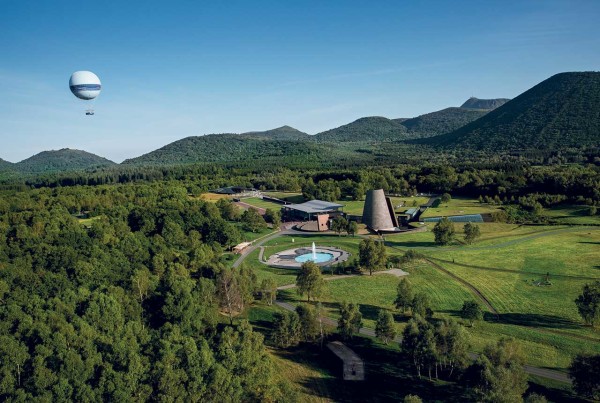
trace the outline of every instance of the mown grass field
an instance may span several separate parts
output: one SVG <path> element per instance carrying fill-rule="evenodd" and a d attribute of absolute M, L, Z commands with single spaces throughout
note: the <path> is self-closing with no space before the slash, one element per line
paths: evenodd
<path fill-rule="evenodd" d="M 562 205 L 543 210 L 545 214 L 550 220 L 565 224 L 588 225 L 600 225 L 600 215 L 590 216 L 589 213 L 590 206 Z"/>
<path fill-rule="evenodd" d="M 292 203 L 301 203 L 305 201 L 301 193 L 297 192 L 274 192 L 266 191 L 261 193 L 265 194 L 264 195 L 283 200 L 288 201 Z"/>
<path fill-rule="evenodd" d="M 275 210 L 273 211 L 278 211 L 281 209 L 282 205 L 277 203 L 265 200 L 260 198 L 254 197 L 249 197 L 247 198 L 242 198 L 241 201 L 243 202 L 259 208 L 270 209 Z"/>
<path fill-rule="evenodd" d="M 459 198 L 454 198 L 446 203 L 442 203 L 437 207 L 433 208 L 433 207 L 428 208 L 421 216 L 421 218 L 445 216 L 449 216 L 469 214 L 480 214 L 491 213 L 499 208 L 501 206 L 496 206 L 484 203 L 479 203 L 479 201 L 475 199 Z"/>
<path fill-rule="evenodd" d="M 470 284 L 486 297 L 498 313 L 498 317 L 490 312 L 469 287 L 423 260 L 404 267 L 414 290 L 429 295 L 436 319 L 451 318 L 461 321 L 459 311 L 465 300 L 478 300 L 486 311 L 485 320 L 477 322 L 474 327 L 467 327 L 472 351 L 479 352 L 487 345 L 505 337 L 512 337 L 522 346 L 528 365 L 566 371 L 574 355 L 581 353 L 600 353 L 600 331 L 583 326 L 574 302 L 584 283 L 593 281 L 582 277 L 600 279 L 600 228 L 562 225 L 533 226 L 493 223 L 480 223 L 481 237 L 472 246 L 463 243 L 462 223 L 455 224 L 457 241 L 445 247 L 436 246 L 431 230 L 434 224 L 426 225 L 428 231 L 385 236 L 388 255 L 401 255 L 409 249 L 416 249 L 434 262 Z M 394 309 L 393 304 L 399 277 L 382 274 L 371 276 L 365 275 L 327 281 L 325 291 L 320 299 L 327 316 L 337 320 L 340 301 L 359 302 L 365 327 L 374 328 L 378 310 L 385 309 L 393 312 L 400 333 L 410 317 Z M 298 350 L 282 352 L 273 351 L 281 373 L 295 385 L 304 401 L 340 401 L 349 395 L 336 390 L 339 382 L 332 367 L 318 355 L 303 347 Z M 414 390 L 423 397 L 430 395 L 422 383 L 411 378 L 411 368 L 394 357 L 398 348 L 395 344 L 383 346 L 368 337 L 359 337 L 350 342 L 355 351 L 372 359 L 371 369 L 395 384 L 394 388 L 384 389 L 379 396 L 395 399 L 401 399 L 398 385 L 403 385 L 403 391 Z M 313 241 L 319 246 L 337 246 L 357 256 L 360 237 L 303 234 L 276 238 L 265 244 L 265 258 L 278 251 L 296 247 L 309 247 Z M 258 262 L 258 249 L 245 260 L 255 268 L 259 279 L 271 277 L 280 285 L 295 283 L 296 271 L 270 268 Z M 565 385 L 531 376 L 532 389 L 560 401 L 572 399 L 571 391 Z M 305 297 L 298 295 L 295 289 L 279 291 L 279 298 L 295 303 L 305 303 Z M 589 218 L 572 209 L 574 222 L 564 219 L 561 223 L 590 223 Z M 544 280 L 545 273 L 550 273 L 551 286 L 537 286 L 534 281 Z M 554 209 L 555 217 L 566 217 L 570 211 Z M 428 387 L 437 388 L 452 386 L 434 382 Z M 254 320 L 264 325 L 268 328 L 269 318 Z M 456 201 L 454 206 L 464 211 L 459 214 L 470 214 Z M 361 201 L 353 207 L 362 211 Z M 466 396 L 454 395 L 459 400 Z"/>
<path fill-rule="evenodd" d="M 600 352 L 600 332 L 584 327 L 575 307 L 574 300 L 588 280 L 575 277 L 580 276 L 600 279 L 600 255 L 597 248 L 600 243 L 600 228 L 590 227 L 542 226 L 521 226 L 509 224 L 486 223 L 480 224 L 482 239 L 473 245 L 454 244 L 444 247 L 435 246 L 432 232 L 425 232 L 386 236 L 389 254 L 402 254 L 410 248 L 417 248 L 420 252 L 478 289 L 491 303 L 500 315 L 500 321 L 488 314 L 486 320 L 469 329 L 475 351 L 479 351 L 487 344 L 504 336 L 514 337 L 523 347 L 530 365 L 564 369 L 568 366 L 573 355 L 583 352 Z M 398 278 L 388 275 L 364 276 L 328 281 L 325 292 L 321 299 L 329 317 L 337 318 L 339 303 L 344 300 L 360 303 L 366 326 L 373 328 L 378 309 L 392 310 Z M 478 298 L 471 289 L 424 261 L 405 269 L 411 274 L 407 277 L 416 291 L 428 293 L 437 318 L 457 316 L 464 300 Z M 310 246 L 313 241 L 318 245 L 337 246 L 356 254 L 360 238 L 329 236 L 302 235 L 281 237 L 268 242 L 264 256 L 292 247 Z M 295 271 L 270 269 L 261 264 L 257 269 L 261 276 L 272 276 L 281 285 L 295 282 Z M 298 302 L 304 299 L 292 289 L 279 294 L 289 301 Z M 533 281 L 543 280 L 546 273 L 550 273 L 551 286 L 536 286 Z M 394 313 L 401 329 L 407 319 L 399 312 Z M 462 224 L 457 224 L 457 230 L 462 230 Z M 504 272 L 493 269 L 505 269 L 510 271 Z"/>
<path fill-rule="evenodd" d="M 208 192 L 207 193 L 203 193 L 198 196 L 197 199 L 199 199 L 211 202 L 215 202 L 223 198 L 227 199 L 231 199 L 232 197 L 228 195 L 212 193 Z"/>

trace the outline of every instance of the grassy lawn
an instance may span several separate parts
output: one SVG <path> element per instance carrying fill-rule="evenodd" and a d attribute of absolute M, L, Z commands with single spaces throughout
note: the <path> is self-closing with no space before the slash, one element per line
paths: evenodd
<path fill-rule="evenodd" d="M 480 351 L 487 344 L 505 336 L 513 337 L 522 345 L 530 365 L 564 369 L 568 366 L 573 355 L 578 353 L 600 351 L 600 333 L 582 325 L 574 303 L 583 285 L 591 280 L 553 277 L 558 274 L 573 276 L 600 277 L 597 246 L 600 242 L 600 229 L 592 227 L 522 226 L 510 224 L 484 223 L 480 225 L 482 237 L 476 244 L 467 246 L 458 244 L 443 247 L 435 246 L 431 231 L 387 236 L 388 254 L 401 254 L 409 248 L 418 248 L 445 268 L 474 286 L 486 297 L 500 314 L 500 323 L 489 313 L 485 320 L 469 330 L 474 351 Z M 362 276 L 328 281 L 325 292 L 321 299 L 328 316 L 337 319 L 340 301 L 359 302 L 366 327 L 374 328 L 378 309 L 392 310 L 398 278 L 390 275 Z M 477 299 L 466 286 L 423 261 L 405 268 L 410 274 L 408 278 L 416 291 L 425 293 L 430 297 L 436 318 L 451 317 L 456 318 L 464 300 Z M 337 246 L 357 256 L 360 238 L 307 235 L 281 236 L 266 243 L 265 256 L 290 248 L 310 246 L 313 241 L 319 246 Z M 295 283 L 295 270 L 269 268 L 258 262 L 258 251 L 254 251 L 245 262 L 256 268 L 259 279 L 271 277 L 280 285 Z M 305 301 L 294 289 L 280 291 L 280 297 L 295 303 Z M 550 273 L 551 286 L 538 286 L 533 284 L 533 280 L 542 280 L 546 272 Z M 394 311 L 400 330 L 409 318 Z M 493 271 L 485 268 L 509 269 L 516 272 Z M 457 234 L 461 237 L 462 224 L 457 224 Z M 484 268 L 465 267 L 460 264 L 480 266 Z"/>
<path fill-rule="evenodd" d="M 567 206 L 558 206 L 547 209 L 544 210 L 544 214 L 553 221 L 565 224 L 573 224 L 582 225 L 591 224 L 600 225 L 600 215 L 589 216 L 589 206 L 579 206 L 569 205 Z"/>
<path fill-rule="evenodd" d="M 277 203 L 272 202 L 255 197 L 251 197 L 247 198 L 244 198 L 240 200 L 245 203 L 246 203 L 258 208 L 262 208 L 267 209 L 269 208 L 275 211 L 279 211 L 281 209 L 282 205 Z"/>
<path fill-rule="evenodd" d="M 372 276 L 366 275 L 328 281 L 323 295 L 320 299 L 328 316 L 338 319 L 339 303 L 343 301 L 358 302 L 363 316 L 363 322 L 366 327 L 374 328 L 379 308 L 389 310 L 396 313 L 393 307 L 393 303 L 396 293 L 396 287 L 400 279 L 395 276 L 387 274 L 380 274 Z M 416 291 L 426 293 L 429 297 L 435 312 L 456 313 L 461 307 L 464 300 L 471 299 L 470 293 L 461 284 L 448 280 L 448 276 L 425 264 L 408 269 L 412 273 L 408 278 Z M 305 297 L 298 295 L 295 289 L 281 291 L 282 298 L 295 302 L 305 302 Z M 395 315 L 400 319 L 406 319 L 399 315 Z"/>
<path fill-rule="evenodd" d="M 94 221 L 99 219 L 103 216 L 94 216 L 96 217 L 86 218 L 77 218 L 77 221 L 82 225 L 87 228 L 90 228 L 93 222 Z"/>
<path fill-rule="evenodd" d="M 199 199 L 211 202 L 216 202 L 220 199 L 224 198 L 227 199 L 231 199 L 232 197 L 228 195 L 223 194 L 219 194 L 207 192 L 208 193 L 203 193 L 201 194 L 197 197 L 190 197 L 193 199 Z"/>
<path fill-rule="evenodd" d="M 552 231 L 547 232 L 541 237 L 533 238 L 529 236 L 496 238 L 470 246 L 441 248 L 433 249 L 430 252 L 434 257 L 477 266 L 517 270 L 526 273 L 530 272 L 592 277 L 600 278 L 598 245 L 600 244 L 600 228 L 573 228 L 570 232 Z"/>
<path fill-rule="evenodd" d="M 295 269 L 285 269 L 273 268 L 259 262 L 258 258 L 260 250 L 256 249 L 248 255 L 243 264 L 252 268 L 253 268 L 259 283 L 264 279 L 268 278 L 272 278 L 278 286 L 280 286 L 295 283 L 297 272 Z"/>
<path fill-rule="evenodd" d="M 301 203 L 305 201 L 301 193 L 297 192 L 272 192 L 268 191 L 266 192 L 262 192 L 264 195 L 283 200 L 288 201 L 292 203 Z"/>
<path fill-rule="evenodd" d="M 421 216 L 421 218 L 444 216 L 448 216 L 470 214 L 479 214 L 490 213 L 498 209 L 500 207 L 483 203 L 479 203 L 479 201 L 475 199 L 458 198 L 454 198 L 447 203 L 441 203 L 437 208 L 429 207 Z"/>
<path fill-rule="evenodd" d="M 488 312 L 485 319 L 468 328 L 472 351 L 479 352 L 487 345 L 505 337 L 512 337 L 520 344 L 526 356 L 527 364 L 565 371 L 574 355 L 583 352 L 598 353 L 600 349 L 600 333 L 582 325 L 573 301 L 588 280 L 552 277 L 558 275 L 600 277 L 598 246 L 600 242 L 600 228 L 546 226 L 523 226 L 510 224 L 484 223 L 479 225 L 483 236 L 473 245 L 466 246 L 458 243 L 444 247 L 435 246 L 431 231 L 387 236 L 388 254 L 401 254 L 409 248 L 418 248 L 437 263 L 474 286 L 486 297 L 500 314 L 500 321 Z M 302 401 L 343 401 L 360 395 L 366 387 L 380 399 L 400 399 L 410 392 L 432 400 L 441 393 L 458 399 L 470 400 L 459 386 L 451 383 L 418 381 L 412 378 L 411 367 L 397 358 L 397 345 L 384 346 L 367 337 L 358 337 L 348 343 L 353 349 L 368 360 L 368 378 L 362 388 L 354 390 L 345 382 L 342 387 L 333 362 L 310 347 L 271 351 L 281 375 L 293 383 Z M 328 281 L 321 301 L 327 316 L 337 320 L 340 301 L 359 302 L 365 327 L 374 328 L 378 309 L 387 309 L 394 313 L 399 332 L 404 328 L 409 317 L 392 308 L 399 278 L 384 274 L 372 276 L 365 275 Z M 416 292 L 424 292 L 429 296 L 436 318 L 458 318 L 458 312 L 465 300 L 477 299 L 471 290 L 456 280 L 422 260 L 403 268 L 411 274 L 407 278 Z M 319 246 L 336 246 L 357 255 L 360 238 L 308 235 L 281 236 L 266 243 L 265 256 L 289 248 L 310 246 L 313 241 Z M 270 277 L 279 285 L 295 283 L 296 271 L 270 268 L 258 262 L 258 249 L 248 256 L 245 262 L 255 268 L 259 280 Z M 531 377 L 530 388 L 558 400 L 572 400 L 572 394 L 564 385 Z M 248 317 L 259 329 L 268 329 L 274 307 L 253 308 Z M 295 289 L 279 291 L 279 298 L 295 303 L 305 303 L 305 297 L 298 295 Z M 532 273 L 550 273 L 551 286 L 535 286 L 531 280 L 541 280 L 544 276 Z M 504 272 L 464 266 L 460 264 L 512 270 L 517 272 Z M 457 236 L 462 237 L 462 224 L 456 224 Z"/>
<path fill-rule="evenodd" d="M 233 224 L 236 225 L 240 231 L 242 236 L 242 241 L 247 242 L 253 241 L 264 236 L 273 232 L 275 232 L 270 228 L 266 228 L 256 232 L 245 231 L 243 228 L 241 223 L 237 223 Z"/>

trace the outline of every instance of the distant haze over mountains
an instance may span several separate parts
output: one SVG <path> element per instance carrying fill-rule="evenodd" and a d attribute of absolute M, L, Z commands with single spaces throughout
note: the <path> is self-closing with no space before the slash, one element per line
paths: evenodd
<path fill-rule="evenodd" d="M 293 165 L 293 161 L 323 161 L 342 157 L 350 161 L 376 157 L 377 151 L 403 143 L 403 147 L 421 147 L 425 145 L 445 149 L 500 150 L 504 151 L 530 149 L 543 150 L 598 146 L 600 142 L 600 72 L 580 73 L 563 73 L 553 76 L 513 99 L 485 99 L 470 98 L 460 107 L 451 107 L 412 118 L 363 117 L 345 125 L 313 135 L 308 134 L 288 126 L 265 131 L 256 131 L 239 134 L 230 133 L 188 137 L 174 142 L 144 155 L 123 161 L 122 165 L 171 165 L 204 162 L 221 162 L 242 166 L 248 161 L 259 159 L 266 160 L 270 159 Z M 0 159 L 0 171 L 23 173 L 55 172 L 113 166 L 113 162 L 93 154 L 78 150 L 63 149 L 56 151 L 46 151 L 15 164 Z"/>

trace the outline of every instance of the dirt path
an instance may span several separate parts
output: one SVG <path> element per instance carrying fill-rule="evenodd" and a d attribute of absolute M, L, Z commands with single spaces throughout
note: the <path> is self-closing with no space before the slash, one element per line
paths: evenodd
<path fill-rule="evenodd" d="M 463 267 L 489 271 L 504 272 L 516 274 L 537 275 L 545 277 L 547 273 L 528 271 L 524 271 L 512 269 L 506 269 L 490 267 L 474 265 L 467 264 L 439 258 L 431 257 L 427 257 L 429 259 L 445 263 L 448 263 Z M 551 274 L 551 277 L 582 280 L 600 280 L 600 277 L 593 277 L 572 275 L 556 274 Z"/>
<path fill-rule="evenodd" d="M 498 311 L 494 308 L 490 301 L 474 286 L 465 280 L 457 276 L 448 270 L 436 263 L 425 257 L 425 260 L 434 267 L 443 272 L 454 279 L 467 287 L 477 298 L 481 300 L 496 317 L 497 320 L 499 316 Z"/>
<path fill-rule="evenodd" d="M 448 270 L 426 258 L 425 260 L 440 271 L 442 271 L 469 288 L 490 310 L 490 311 L 496 315 L 496 320 L 503 324 L 508 322 L 503 321 L 500 315 L 491 304 L 491 302 L 474 286 L 463 279 L 457 276 Z M 599 339 L 588 336 L 574 334 L 552 329 L 544 329 L 534 326 L 530 326 L 522 324 L 510 324 L 514 326 L 520 326 L 528 329 L 532 329 L 540 333 L 553 334 L 587 341 L 591 341 L 596 343 L 600 343 Z M 441 261 L 441 259 L 436 259 Z"/>
<path fill-rule="evenodd" d="M 246 209 L 246 210 L 251 208 L 256 210 L 260 213 L 258 214 L 264 215 L 266 211 L 266 209 L 264 208 L 257 207 L 241 201 L 237 202 L 234 202 L 234 205 L 235 204 L 242 208 Z"/>

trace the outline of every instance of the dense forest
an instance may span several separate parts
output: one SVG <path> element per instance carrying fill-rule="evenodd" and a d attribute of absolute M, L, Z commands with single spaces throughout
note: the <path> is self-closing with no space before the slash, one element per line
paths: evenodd
<path fill-rule="evenodd" d="M 554 164 L 543 166 L 526 163 L 504 163 L 378 167 L 347 169 L 234 168 L 215 165 L 188 165 L 124 170 L 108 168 L 85 173 L 53 175 L 24 181 L 8 181 L 2 186 L 0 204 L 0 399 L 31 400 L 164 400 L 294 400 L 288 384 L 278 377 L 263 344 L 263 336 L 255 332 L 246 321 L 230 321 L 222 312 L 240 311 L 257 295 L 256 278 L 250 269 L 231 271 L 221 262 L 223 251 L 241 241 L 239 230 L 222 206 L 191 197 L 213 188 L 233 184 L 267 190 L 301 191 L 305 197 L 332 200 L 343 198 L 361 199 L 367 189 L 382 188 L 391 194 L 411 195 L 428 192 L 484 197 L 494 203 L 506 204 L 504 220 L 531 220 L 538 206 L 572 202 L 591 205 L 600 205 L 600 166 L 592 164 L 562 164 L 558 155 Z M 236 303 L 231 305 L 231 289 L 237 290 Z"/>
<path fill-rule="evenodd" d="M 252 273 L 242 270 L 232 274 L 219 262 L 222 250 L 233 242 L 237 230 L 222 218 L 220 212 L 213 204 L 189 200 L 186 189 L 171 183 L 162 184 L 44 189 L 4 194 L 0 204 L 0 400 L 93 401 L 105 400 L 114 401 L 172 400 L 191 401 L 281 401 L 287 386 L 278 381 L 263 345 L 263 337 L 243 321 L 227 327 L 219 314 L 221 286 L 225 280 L 230 287 L 237 286 L 244 299 L 252 299 Z M 72 214 L 87 209 L 97 217 L 84 226 Z"/>
<path fill-rule="evenodd" d="M 360 198 L 366 189 L 381 188 L 391 194 L 442 193 L 452 191 L 455 195 L 472 197 L 487 196 L 508 199 L 535 194 L 562 195 L 562 201 L 591 204 L 600 202 L 600 162 L 583 164 L 560 164 L 566 158 L 559 154 L 548 158 L 553 164 L 541 166 L 526 162 L 468 163 L 453 165 L 428 164 L 423 166 L 403 165 L 362 168 L 311 168 L 259 167 L 245 168 L 215 165 L 187 165 L 168 167 L 116 169 L 104 169 L 91 172 L 49 174 L 24 181 L 6 181 L 1 187 L 8 190 L 33 188 L 136 183 L 170 181 L 185 187 L 190 194 L 197 195 L 208 190 L 231 185 L 254 187 L 261 190 L 302 191 L 315 198 L 333 199 L 326 194 L 339 194 L 344 197 Z M 320 187 L 321 192 L 309 191 Z"/>

